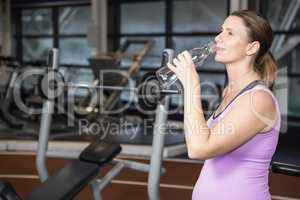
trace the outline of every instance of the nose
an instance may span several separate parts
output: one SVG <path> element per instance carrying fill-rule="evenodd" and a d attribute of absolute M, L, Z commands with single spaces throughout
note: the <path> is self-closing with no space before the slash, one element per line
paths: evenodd
<path fill-rule="evenodd" d="M 221 34 L 223 33 L 219 33 L 215 38 L 215 42 L 218 43 L 221 41 Z"/>

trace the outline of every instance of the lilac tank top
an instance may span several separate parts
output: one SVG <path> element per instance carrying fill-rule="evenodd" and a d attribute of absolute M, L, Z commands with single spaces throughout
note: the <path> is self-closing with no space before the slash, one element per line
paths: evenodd
<path fill-rule="evenodd" d="M 225 154 L 217 156 L 213 158 L 205 160 L 204 164 L 199 177 L 194 187 L 192 198 L 194 200 L 271 200 L 271 196 L 269 190 L 268 180 L 269 166 L 277 145 L 278 141 L 281 120 L 279 106 L 276 98 L 270 90 L 266 86 L 258 85 L 257 84 L 252 87 L 242 91 L 234 99 L 217 117 L 211 116 L 207 122 L 209 128 L 213 127 L 231 108 L 240 97 L 254 90 L 263 90 L 269 93 L 272 97 L 276 105 L 277 113 L 277 118 L 276 123 L 272 130 L 256 134 L 255 136 L 237 148 Z"/>

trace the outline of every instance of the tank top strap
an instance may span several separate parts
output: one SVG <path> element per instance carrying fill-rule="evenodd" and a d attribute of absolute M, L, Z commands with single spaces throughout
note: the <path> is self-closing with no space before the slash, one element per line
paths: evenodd
<path fill-rule="evenodd" d="M 252 87 L 249 87 L 238 94 L 230 103 L 224 110 L 221 114 L 223 113 L 226 114 L 239 98 L 251 92 L 257 91 L 258 90 L 262 90 L 268 93 L 272 98 L 275 104 L 277 114 L 276 123 L 273 129 L 274 129 L 278 130 L 280 127 L 281 119 L 280 108 L 277 100 L 275 96 L 271 90 L 264 84 L 253 84 Z M 259 115 L 259 113 L 257 113 L 258 116 L 267 123 L 272 123 L 271 120 L 263 116 Z M 251 104 L 253 100 L 253 97 L 251 97 Z M 255 109 L 252 110 L 255 112 Z"/>
<path fill-rule="evenodd" d="M 254 88 L 250 90 L 250 92 L 253 91 L 258 90 L 262 90 L 266 92 L 271 96 L 273 101 L 275 104 L 276 111 L 277 113 L 277 118 L 275 126 L 274 124 L 274 129 L 278 129 L 280 128 L 281 120 L 281 116 L 280 107 L 277 99 L 272 91 L 268 88 L 266 87 L 268 86 L 261 86 L 263 85 L 255 87 Z M 262 116 L 259 117 L 263 118 L 261 119 L 266 121 L 270 120 L 271 119 L 265 118 Z M 251 103 L 252 101 L 254 99 L 251 99 Z"/>
<path fill-rule="evenodd" d="M 235 97 L 233 101 L 231 102 L 231 106 L 232 105 L 241 97 L 251 92 L 257 91 L 258 90 L 262 90 L 268 93 L 272 98 L 275 104 L 276 108 L 279 112 L 279 105 L 277 99 L 271 90 L 266 87 L 268 86 L 260 84 L 259 86 L 258 84 L 256 85 L 251 88 L 247 90 L 246 90 Z M 251 101 L 253 100 L 252 98 Z"/>
<path fill-rule="evenodd" d="M 265 83 L 261 80 L 254 80 L 245 87 L 234 97 L 224 109 L 224 110 L 219 113 L 217 114 L 219 115 L 215 115 L 215 111 L 212 115 L 212 119 L 216 119 L 217 118 L 225 112 L 227 112 L 228 109 L 236 102 L 238 98 L 244 95 L 250 91 L 251 91 L 251 89 L 258 85 L 262 85 L 262 86 L 266 87 Z M 219 105 L 216 110 L 219 108 L 220 104 Z"/>

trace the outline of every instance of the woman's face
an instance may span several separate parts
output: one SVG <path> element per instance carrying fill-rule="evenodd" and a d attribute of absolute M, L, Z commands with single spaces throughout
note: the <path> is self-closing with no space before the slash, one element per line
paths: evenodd
<path fill-rule="evenodd" d="M 242 20 L 242 19 L 236 16 L 229 16 L 224 22 L 221 28 L 221 32 L 215 37 L 216 45 L 216 51 L 215 60 L 218 62 L 226 64 L 235 62 L 241 60 L 247 56 L 247 52 L 249 45 L 249 39 L 247 33 L 247 29 Z"/>

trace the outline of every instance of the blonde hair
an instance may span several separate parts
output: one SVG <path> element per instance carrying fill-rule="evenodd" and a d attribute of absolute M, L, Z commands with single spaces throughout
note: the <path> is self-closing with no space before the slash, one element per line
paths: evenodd
<path fill-rule="evenodd" d="M 249 38 L 251 42 L 256 41 L 260 42 L 260 47 L 255 60 L 254 70 L 259 74 L 261 78 L 270 89 L 272 89 L 276 78 L 277 65 L 275 60 L 270 50 L 273 40 L 273 32 L 271 27 L 267 20 L 262 17 L 254 11 L 246 10 L 241 10 L 235 11 L 230 16 L 236 16 L 241 18 L 247 28 Z"/>

